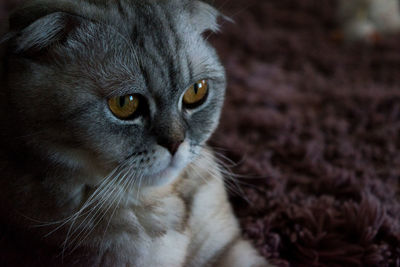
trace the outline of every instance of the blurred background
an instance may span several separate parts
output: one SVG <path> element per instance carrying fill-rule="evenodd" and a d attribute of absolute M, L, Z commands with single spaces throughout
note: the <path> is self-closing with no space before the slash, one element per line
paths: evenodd
<path fill-rule="evenodd" d="M 261 252 L 279 266 L 400 266 L 400 131 L 400 36 L 398 32 L 399 2 L 388 0 L 269 0 L 216 1 L 216 6 L 234 19 L 235 23 L 223 23 L 222 32 L 210 39 L 217 48 L 226 67 L 229 80 L 226 103 L 220 127 L 212 141 L 217 151 L 233 160 L 233 172 L 242 176 L 235 178 L 242 191 L 229 179 L 234 206 L 247 237 L 252 239 Z"/>
<path fill-rule="evenodd" d="M 221 33 L 206 35 L 216 48 L 226 68 L 229 82 L 226 101 L 219 129 L 210 142 L 220 158 L 234 174 L 226 179 L 236 213 L 240 219 L 245 236 L 250 239 L 264 256 L 277 266 L 400 266 L 400 45 L 398 0 L 215 0 L 214 5 L 235 22 L 221 21 Z M 16 1 L 0 0 L 0 17 L 4 17 Z"/>

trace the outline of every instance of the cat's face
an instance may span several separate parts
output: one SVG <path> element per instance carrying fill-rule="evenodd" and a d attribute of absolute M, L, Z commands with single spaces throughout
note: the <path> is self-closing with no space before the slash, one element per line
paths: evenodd
<path fill-rule="evenodd" d="M 225 92 L 225 81 L 224 72 L 213 49 L 207 44 L 202 35 L 204 30 L 215 28 L 216 11 L 204 4 L 196 1 L 142 2 L 136 1 L 121 1 L 120 5 L 88 6 L 84 14 L 74 11 L 73 6 L 56 6 L 56 11 L 27 22 L 15 15 L 14 24 L 27 23 L 17 31 L 12 41 L 14 54 L 8 58 L 8 86 L 6 97 L 18 134 L 31 136 L 26 139 L 32 149 L 40 150 L 40 155 L 58 164 L 64 164 L 72 168 L 102 173 L 122 164 L 129 167 L 135 175 L 140 176 L 142 185 L 158 185 L 167 183 L 174 179 L 185 166 L 196 158 L 202 147 L 217 126 Z M 90 1 L 98 4 L 108 1 Z"/>

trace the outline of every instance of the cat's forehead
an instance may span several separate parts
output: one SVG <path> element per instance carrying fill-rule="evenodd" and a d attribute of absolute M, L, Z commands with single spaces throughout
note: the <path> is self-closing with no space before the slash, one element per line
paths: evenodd
<path fill-rule="evenodd" d="M 78 1 L 66 0 L 27 0 L 20 8 L 15 11 L 11 17 L 10 25 L 12 30 L 20 30 L 36 20 L 52 13 L 63 12 L 76 15 L 94 21 L 111 23 L 119 27 L 128 27 L 132 24 L 142 22 L 142 26 L 152 26 L 149 22 L 156 21 L 161 26 L 165 24 L 178 24 L 183 27 L 192 26 L 194 30 L 200 33 L 208 29 L 214 31 L 218 29 L 218 25 L 216 20 L 219 15 L 217 10 L 201 1 L 193 0 L 82 0 Z"/>
<path fill-rule="evenodd" d="M 121 4 L 124 2 L 115 1 L 113 8 L 107 8 L 105 12 L 109 13 L 104 17 L 107 23 L 111 24 L 115 28 L 129 33 L 132 40 L 140 40 L 148 43 L 141 43 L 141 45 L 149 45 L 152 41 L 160 50 L 165 43 L 172 45 L 171 42 L 179 43 L 187 43 L 186 46 L 190 46 L 192 42 L 198 38 L 203 31 L 197 28 L 201 23 L 201 16 L 197 19 L 193 18 L 192 12 L 197 12 L 189 7 L 184 1 L 170 1 L 138 1 L 132 2 L 128 1 L 129 4 Z M 214 28 L 214 25 L 209 26 Z"/>
<path fill-rule="evenodd" d="M 101 73 L 102 78 L 95 77 L 92 81 L 104 80 L 104 84 L 112 84 L 116 81 L 142 80 L 142 87 L 159 89 L 178 90 L 197 80 L 223 73 L 214 51 L 203 39 L 202 34 L 206 29 L 217 30 L 216 20 L 218 13 L 214 8 L 202 2 L 194 0 L 149 0 L 145 1 L 133 0 L 82 0 L 78 1 L 64 0 L 31 0 L 15 12 L 10 21 L 10 31 L 14 32 L 18 51 L 35 53 L 37 47 L 57 49 L 56 53 L 72 64 L 75 71 L 86 66 L 85 75 L 99 76 Z M 56 46 L 61 40 L 66 46 Z M 103 86 L 108 89 L 115 86 Z"/>
<path fill-rule="evenodd" d="M 196 28 L 196 21 L 190 21 L 190 11 L 184 11 L 185 6 L 160 1 L 158 2 L 126 6 L 119 6 L 115 9 L 107 9 L 109 14 L 104 22 L 110 27 L 105 28 L 100 25 L 99 31 L 106 31 L 110 33 L 106 41 L 114 47 L 116 42 L 122 43 L 123 52 L 117 54 L 120 63 L 130 58 L 129 68 L 135 71 L 132 75 L 138 87 L 145 88 L 155 95 L 160 94 L 164 96 L 168 94 L 173 94 L 189 85 L 197 79 L 201 79 L 212 74 L 201 73 L 206 69 L 212 71 L 217 70 L 213 73 L 221 73 L 221 68 L 217 61 L 213 50 L 205 44 L 200 32 Z M 111 66 L 112 71 L 120 71 L 120 69 L 115 69 Z"/>

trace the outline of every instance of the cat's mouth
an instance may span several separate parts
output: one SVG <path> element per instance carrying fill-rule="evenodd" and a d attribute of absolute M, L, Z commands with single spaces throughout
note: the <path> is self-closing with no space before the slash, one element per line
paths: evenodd
<path fill-rule="evenodd" d="M 169 164 L 169 166 L 155 173 L 147 175 L 149 176 L 147 177 L 161 177 L 169 172 L 172 167 Z"/>
<path fill-rule="evenodd" d="M 155 149 L 151 151 L 151 155 L 147 155 L 149 151 L 138 152 L 134 152 L 128 157 L 129 161 L 135 164 L 135 161 L 141 163 L 135 167 L 143 171 L 141 177 L 138 178 L 142 186 L 158 186 L 165 185 L 171 182 L 180 175 L 180 174 L 190 161 L 192 157 L 192 153 L 190 151 L 190 144 L 185 140 L 180 146 L 176 153 L 172 156 L 167 150 L 163 149 L 157 150 Z M 149 157 L 153 157 L 151 161 L 149 161 Z M 137 157 L 141 158 L 138 161 Z"/>
<path fill-rule="evenodd" d="M 179 175 L 180 171 L 180 169 L 173 165 L 171 160 L 171 163 L 165 168 L 164 168 L 157 172 L 149 174 L 144 177 L 143 177 L 146 181 L 147 184 L 154 186 L 159 186 L 167 184 L 173 180 Z"/>
<path fill-rule="evenodd" d="M 129 155 L 125 157 L 125 161 L 130 159 L 136 156 L 140 156 L 148 152 L 144 151 L 142 151 L 136 152 L 138 151 L 134 152 Z"/>
<path fill-rule="evenodd" d="M 187 161 L 189 157 L 184 153 L 178 153 L 174 156 L 169 158 L 169 160 L 166 160 L 162 167 L 158 170 L 152 173 L 147 174 L 144 178 L 148 181 L 148 184 L 156 186 L 165 185 L 169 183 L 179 176 L 182 171 L 185 167 L 188 162 Z"/>

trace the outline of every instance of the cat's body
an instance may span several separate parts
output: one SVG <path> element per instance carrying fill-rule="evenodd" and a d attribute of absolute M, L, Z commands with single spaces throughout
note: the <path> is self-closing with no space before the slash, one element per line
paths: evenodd
<path fill-rule="evenodd" d="M 67 266 L 228 266 L 266 266 L 263 260 L 257 254 L 247 241 L 241 239 L 237 222 L 234 217 L 224 189 L 222 177 L 218 177 L 214 171 L 210 174 L 208 170 L 215 170 L 211 158 L 204 158 L 200 164 L 205 168 L 189 166 L 181 176 L 175 182 L 170 185 L 158 188 L 142 189 L 140 200 L 132 198 L 114 212 L 114 208 L 105 207 L 98 212 L 106 214 L 101 221 L 86 222 L 77 228 L 77 232 L 71 235 L 70 240 L 72 247 L 67 248 L 63 256 L 62 249 L 58 250 L 50 249 L 46 252 L 45 242 L 51 248 L 53 244 L 59 244 L 65 241 L 66 232 L 61 229 L 41 241 L 43 248 L 25 247 L 28 251 L 17 251 L 20 258 L 18 262 L 28 266 L 59 266 L 62 262 Z M 51 201 L 61 201 L 57 196 L 45 205 L 39 202 L 43 200 L 42 191 L 37 195 L 31 195 L 29 200 L 20 201 L 21 194 L 6 194 L 2 196 L 2 201 L 6 196 L 8 201 L 13 201 L 19 214 L 28 214 L 34 212 L 31 216 L 51 218 L 58 205 Z M 28 232 L 34 231 L 35 237 L 40 239 L 62 223 L 48 227 L 30 228 Z M 2 246 L 16 246 L 12 249 L 21 249 L 21 243 L 27 242 L 25 233 L 19 233 L 17 243 L 13 244 L 14 240 L 2 240 Z M 14 226 L 11 230 L 20 232 L 25 226 L 42 224 L 26 218 L 21 225 L 14 225 L 22 220 L 13 221 Z M 42 259 L 34 265 L 31 256 L 26 256 L 32 253 L 41 255 Z M 74 220 L 75 226 L 80 225 L 87 216 Z M 81 247 L 70 254 L 69 250 L 82 241 Z M 82 190 L 78 187 L 68 191 L 64 194 Z M 30 193 L 37 191 L 26 186 L 25 190 Z M 66 224 L 65 231 L 71 225 L 72 221 Z M 77 233 L 82 231 L 78 239 L 74 240 Z M 11 266 L 18 265 L 5 259 Z M 71 211 L 80 207 L 70 206 Z M 15 203 L 20 203 L 21 207 L 16 207 Z M 71 212 L 63 211 L 65 216 Z M 84 227 L 88 223 L 89 229 Z M 16 237 L 11 235 L 10 239 Z"/>
<path fill-rule="evenodd" d="M 9 33 L 5 38 L 7 46 L 1 87 L 0 198 L 0 222 L 9 230 L 0 243 L 2 247 L 11 247 L 10 256 L 2 255 L 0 259 L 10 265 L 19 257 L 19 264 L 32 266 L 31 257 L 24 262 L 24 256 L 40 251 L 39 265 L 106 266 L 267 266 L 265 262 L 248 243 L 241 238 L 239 228 L 227 198 L 222 177 L 212 153 L 204 144 L 217 125 L 225 91 L 224 71 L 214 52 L 201 35 L 207 29 L 216 30 L 217 11 L 202 2 L 194 1 L 135 1 L 123 0 L 41 1 L 30 1 L 12 16 Z M 125 99 L 135 100 L 138 106 L 125 104 Z M 203 95 L 197 94 L 203 85 L 208 89 Z M 126 107 L 136 109 L 126 118 Z M 34 249 L 23 243 L 36 244 Z M 17 236 L 19 241 L 10 241 Z"/>

